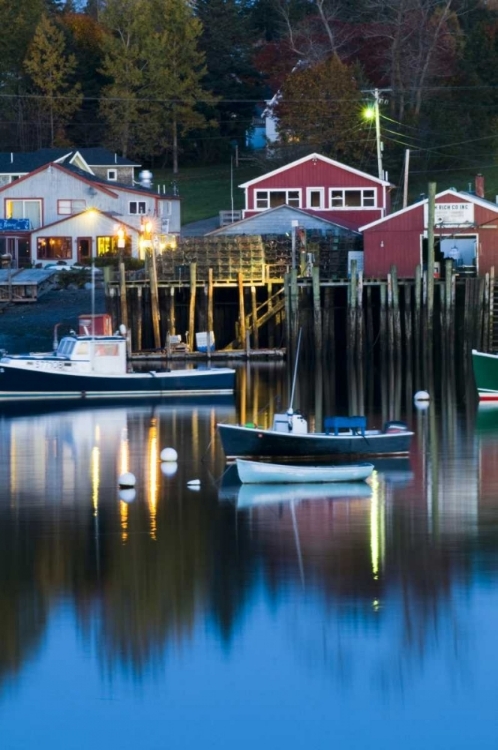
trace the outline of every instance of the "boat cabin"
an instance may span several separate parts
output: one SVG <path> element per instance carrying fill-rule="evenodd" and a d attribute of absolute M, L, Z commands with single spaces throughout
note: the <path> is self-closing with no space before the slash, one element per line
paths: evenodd
<path fill-rule="evenodd" d="M 126 338 L 117 336 L 67 336 L 62 338 L 55 353 L 55 358 L 66 360 L 78 364 L 81 370 L 100 374 L 121 375 L 127 372 L 127 357 Z"/>

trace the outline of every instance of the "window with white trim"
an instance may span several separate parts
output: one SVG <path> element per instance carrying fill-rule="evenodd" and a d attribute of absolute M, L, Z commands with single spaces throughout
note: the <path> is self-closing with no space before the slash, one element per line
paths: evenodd
<path fill-rule="evenodd" d="M 348 209 L 367 208 L 376 207 L 376 193 L 375 189 L 365 188 L 352 189 L 348 188 L 344 189 L 334 188 L 330 188 L 330 208 Z"/>
<path fill-rule="evenodd" d="M 308 209 L 324 209 L 324 188 L 307 188 L 307 197 L 306 201 Z"/>
<path fill-rule="evenodd" d="M 41 227 L 41 200 L 6 200 L 5 206 L 6 210 L 5 217 L 9 219 L 29 219 L 32 230 Z"/>
<path fill-rule="evenodd" d="M 260 210 L 278 207 L 282 205 L 289 205 L 297 208 L 301 208 L 301 189 L 273 189 L 269 190 L 255 190 L 255 208 Z"/>
<path fill-rule="evenodd" d="M 108 169 L 107 172 L 107 180 L 112 181 L 116 181 L 117 179 L 117 170 L 113 169 Z"/>
<path fill-rule="evenodd" d="M 147 212 L 147 203 L 144 201 L 129 201 L 129 214 L 134 215 L 145 215 Z"/>
<path fill-rule="evenodd" d="M 86 200 L 61 199 L 57 201 L 57 211 L 58 215 L 69 215 L 79 213 L 86 209 Z"/>

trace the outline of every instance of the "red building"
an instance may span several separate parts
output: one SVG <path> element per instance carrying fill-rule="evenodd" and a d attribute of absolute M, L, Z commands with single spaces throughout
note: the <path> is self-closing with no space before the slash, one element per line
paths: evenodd
<path fill-rule="evenodd" d="M 468 274 L 481 275 L 489 271 L 492 266 L 498 266 L 498 205 L 486 200 L 482 195 L 460 192 L 452 188 L 437 194 L 435 202 L 435 262 L 442 263 L 449 258 L 453 260 L 456 269 Z M 428 200 L 424 199 L 390 215 L 360 227 L 364 240 L 364 273 L 367 278 L 384 277 L 389 273 L 391 266 L 395 264 L 399 277 L 414 278 L 417 265 L 425 265 L 427 261 Z M 481 178 L 476 181 L 476 193 L 484 193 Z"/>
<path fill-rule="evenodd" d="M 245 191 L 245 208 L 243 214 L 244 218 L 256 215 L 261 212 L 284 205 L 299 209 L 350 229 L 358 230 L 359 226 L 372 223 L 386 215 L 390 209 L 390 183 L 315 153 L 240 185 Z"/>

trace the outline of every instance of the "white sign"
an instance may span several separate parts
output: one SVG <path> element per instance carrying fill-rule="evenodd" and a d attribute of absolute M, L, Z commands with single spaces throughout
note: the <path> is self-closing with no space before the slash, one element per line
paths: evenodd
<path fill-rule="evenodd" d="M 435 203 L 435 218 L 434 223 L 435 227 L 442 226 L 446 227 L 451 226 L 468 226 L 474 223 L 474 204 L 470 202 L 468 203 L 457 202 L 453 203 Z M 427 228 L 428 222 L 428 204 L 424 205 L 424 223 Z"/>

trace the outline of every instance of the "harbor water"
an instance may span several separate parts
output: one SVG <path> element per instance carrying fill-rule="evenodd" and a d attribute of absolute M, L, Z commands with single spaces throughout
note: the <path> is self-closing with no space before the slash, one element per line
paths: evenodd
<path fill-rule="evenodd" d="M 435 748 L 495 750 L 498 745 L 496 706 L 498 667 L 498 408 L 478 408 L 472 384 L 428 386 L 431 401 L 414 404 L 412 380 L 395 378 L 361 387 L 341 370 L 300 372 L 294 402 L 316 430 L 328 414 L 366 413 L 369 426 L 379 427 L 385 419 L 404 419 L 416 432 L 409 457 L 379 459 L 369 483 L 309 487 L 299 495 L 290 487 L 264 491 L 238 484 L 233 467 L 227 467 L 216 431 L 218 421 L 270 424 L 274 411 L 287 409 L 290 396 L 289 369 L 284 363 L 241 364 L 235 397 L 203 402 L 9 405 L 0 407 L 0 733 L 2 750 L 110 750 L 186 750 L 248 748 L 376 750 Z M 178 451 L 178 461 L 160 462 L 161 451 L 168 446 Z M 132 472 L 135 487 L 119 488 L 119 476 Z"/>

